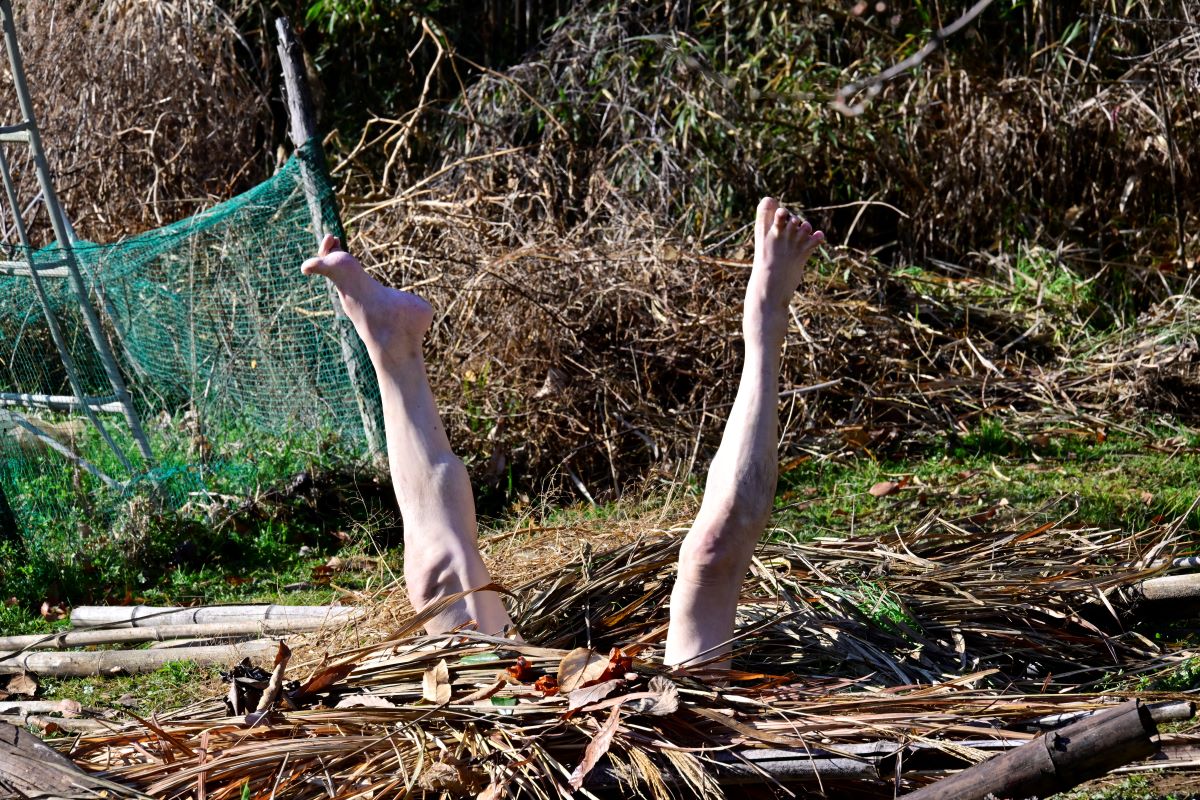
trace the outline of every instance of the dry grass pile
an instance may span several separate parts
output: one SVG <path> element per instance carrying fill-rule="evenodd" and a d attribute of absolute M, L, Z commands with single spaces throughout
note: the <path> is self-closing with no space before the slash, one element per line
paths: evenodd
<path fill-rule="evenodd" d="M 721 782 L 754 779 L 770 791 L 773 780 L 750 765 L 784 757 L 812 764 L 805 779 L 812 789 L 886 796 L 956 770 L 1125 696 L 1165 702 L 1179 695 L 1130 690 L 1137 677 L 1146 685 L 1196 656 L 1134 632 L 1137 616 L 1148 616 L 1127 593 L 1142 577 L 1169 571 L 1172 557 L 1189 553 L 1171 524 L 1132 534 L 1048 525 L 1026 530 L 1020 522 L 971 534 L 939 518 L 883 541 L 857 539 L 763 546 L 741 604 L 736 673 L 701 667 L 669 673 L 657 665 L 665 599 L 678 538 L 657 536 L 549 569 L 516 592 L 518 619 L 528 643 L 470 634 L 452 640 L 416 634 L 426 615 L 408 616 L 380 643 L 326 655 L 308 650 L 292 659 L 282 698 L 269 715 L 247 714 L 263 687 L 252 680 L 237 681 L 227 701 L 204 702 L 139 725 L 58 742 L 79 765 L 155 797 L 250 797 L 393 796 L 566 797 L 579 785 L 654 796 L 721 797 Z M 1164 765 L 1188 766 L 1195 737 L 1177 732 L 1163 736 Z M 1119 670 L 1131 680 L 1100 682 L 1104 674 Z M 574 649 L 590 632 L 596 650 Z"/>
<path fill-rule="evenodd" d="M 732 398 L 739 364 L 740 300 L 750 257 L 746 227 L 757 195 L 770 191 L 806 211 L 838 241 L 899 241 L 902 254 L 940 253 L 919 278 L 895 271 L 861 250 L 833 249 L 797 303 L 784 366 L 784 448 L 900 453 L 995 414 L 1050 409 L 1067 423 L 1093 429 L 1122 424 L 1121 412 L 1147 408 L 1134 371 L 1106 372 L 1133 402 L 1107 412 L 1093 406 L 1096 382 L 1076 369 L 1089 332 L 1125 315 L 1130 294 L 1185 292 L 1180 263 L 1158 259 L 1178 243 L 1177 221 L 1189 218 L 1195 177 L 1178 156 L 1198 140 L 1194 98 L 1196 38 L 1177 3 L 1150 3 L 1088 23 L 1041 7 L 1021 22 L 1044 46 L 1037 56 L 989 66 L 971 55 L 993 45 L 1023 53 L 1009 31 L 988 18 L 951 52 L 927 63 L 919 78 L 889 83 L 861 117 L 844 117 L 823 99 L 841 83 L 886 62 L 879 20 L 825 5 L 771 9 L 750 4 L 700 4 L 685 30 L 655 12 L 601 3 L 557 26 L 532 60 L 503 72 L 485 71 L 448 107 L 429 101 L 397 119 L 378 119 L 339 157 L 353 245 L 384 278 L 427 295 L 442 314 L 433 334 L 434 382 L 458 450 L 467 455 L 478 483 L 504 493 L 555 486 L 592 499 L 691 467 L 711 451 Z M 1023 275 L 1012 265 L 1028 259 L 1025 248 L 1006 248 L 1014 234 L 1061 245 L 1040 251 L 1042 275 Z M 421 47 L 439 49 L 438 70 L 466 72 L 445 41 L 431 31 Z M 1083 295 L 1053 296 L 1050 286 L 1061 272 Z M 1130 264 L 1103 261 L 1113 251 L 1140 253 Z M 1121 230 L 1101 243 L 1081 233 Z M 1087 398 L 1071 396 L 1069 386 L 1088 383 Z M 1132 327 L 1112 342 L 1132 341 Z M 1188 403 L 1173 411 L 1191 419 Z"/>
<path fill-rule="evenodd" d="M 243 44 L 236 26 L 216 0 L 185 0 L 171 3 L 136 0 L 58 0 L 54 2 L 15 3 L 16 25 L 35 111 L 61 202 L 80 236 L 102 242 L 172 222 L 249 187 L 262 178 L 274 158 L 266 149 L 271 120 L 263 88 L 254 84 L 238 61 Z M 27 160 L 17 163 L 24 202 L 36 197 L 36 183 Z M 0 83 L 4 109 L 14 116 L 18 109 L 6 64 Z M 33 219 L 43 236 L 49 233 L 44 213 Z"/>

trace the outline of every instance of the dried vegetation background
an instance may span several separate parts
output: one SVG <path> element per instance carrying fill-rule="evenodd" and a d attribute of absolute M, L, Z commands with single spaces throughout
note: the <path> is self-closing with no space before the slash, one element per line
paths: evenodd
<path fill-rule="evenodd" d="M 901 451 L 948 430 L 967 430 L 986 415 L 1052 409 L 1094 428 L 1098 417 L 1133 411 L 1157 398 L 1151 373 L 1119 392 L 1081 375 L 1074 355 L 1097 329 L 1121 325 L 1123 343 L 1150 336 L 1185 387 L 1196 387 L 1195 350 L 1162 351 L 1190 338 L 1178 305 L 1194 286 L 1196 173 L 1183 155 L 1200 144 L 1200 33 L 1184 3 L 1148 3 L 1121 9 L 1104 4 L 996 5 L 977 24 L 927 60 L 917 75 L 889 82 L 858 117 L 845 115 L 828 102 L 840 85 L 877 72 L 925 43 L 934 12 L 920 3 L 885 6 L 881 13 L 840 3 L 761 5 L 705 2 L 681 25 L 677 15 L 599 3 L 561 23 L 527 62 L 478 76 L 447 107 L 421 107 L 397 119 L 375 119 L 337 167 L 348 197 L 362 197 L 349 213 L 355 244 L 385 277 L 429 295 L 444 314 L 434 333 L 436 391 L 451 401 L 450 426 L 482 477 L 494 485 L 556 479 L 584 495 L 598 496 L 657 474 L 682 472 L 711 452 L 738 373 L 740 292 L 749 263 L 746 222 L 759 195 L 775 193 L 825 227 L 834 242 L 805 294 L 797 298 L 786 364 L 784 444 L 794 449 Z M 449 43 L 432 31 L 422 41 L 452 62 Z M 1157 409 L 1190 416 L 1189 402 Z"/>
<path fill-rule="evenodd" d="M 18 35 L 35 108 L 60 200 L 80 237 L 106 242 L 172 222 L 246 189 L 262 179 L 273 162 L 269 141 L 271 118 L 264 87 L 248 71 L 246 43 L 229 13 L 211 0 L 148 2 L 141 0 L 42 0 L 14 3 Z M 5 125 L 18 121 L 17 105 L 6 60 L 0 78 Z M 21 162 L 22 200 L 33 201 L 37 188 L 27 162 Z M 32 222 L 43 236 L 49 232 L 43 211 Z"/>
<path fill-rule="evenodd" d="M 960 12 L 922 3 L 591 3 L 565 9 L 527 2 L 548 24 L 538 44 L 528 27 L 503 59 L 463 43 L 513 33 L 494 2 L 481 17 L 396 4 L 390 30 L 408 56 L 389 95 L 374 71 L 361 101 L 339 66 L 333 25 L 305 27 L 352 247 L 385 280 L 423 292 L 441 311 L 431 339 L 432 377 L 456 445 L 482 485 L 500 499 L 551 486 L 597 498 L 702 466 L 720 431 L 739 367 L 739 300 L 749 262 L 747 222 L 758 196 L 774 193 L 825 228 L 832 244 L 797 301 L 785 368 L 784 444 L 790 450 L 905 452 L 948 430 L 968 430 L 984 416 L 1050 410 L 1092 427 L 1143 408 L 1190 418 L 1200 373 L 1193 326 L 1198 180 L 1192 154 L 1200 143 L 1200 26 L 1185 0 L 1019 4 L 999 0 L 910 74 L 885 83 L 856 116 L 830 103 L 840 86 L 873 76 L 916 50 Z M 23 16 L 21 33 L 66 205 L 85 235 L 100 239 L 181 216 L 209 196 L 224 196 L 253 181 L 273 159 L 279 125 L 268 108 L 272 53 L 262 22 L 281 10 L 303 20 L 304 3 L 113 2 L 52 4 Z M 1091 336 L 1110 330 L 1102 360 L 1121 380 L 1100 379 Z M 374 34 L 364 26 L 336 41 L 364 46 Z"/>

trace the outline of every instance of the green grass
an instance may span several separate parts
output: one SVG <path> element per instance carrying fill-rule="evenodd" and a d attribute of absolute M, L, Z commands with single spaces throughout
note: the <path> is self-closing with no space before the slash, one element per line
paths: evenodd
<path fill-rule="evenodd" d="M 201 667 L 190 661 L 180 661 L 167 664 L 153 672 L 129 676 L 79 678 L 64 679 L 44 678 L 40 684 L 40 696 L 53 700 L 74 699 L 87 709 L 129 711 L 141 717 L 182 707 L 195 701 L 210 698 L 219 691 L 221 667 Z"/>
<path fill-rule="evenodd" d="M 783 463 L 776 506 L 776 535 L 804 538 L 827 535 L 866 534 L 914 526 L 932 510 L 951 520 L 970 521 L 989 514 L 989 525 L 1005 519 L 1026 519 L 1031 526 L 1071 515 L 1072 522 L 1096 527 L 1134 529 L 1185 516 L 1187 527 L 1200 528 L 1200 510 L 1191 507 L 1200 491 L 1200 455 L 1193 451 L 1200 442 L 1195 432 L 1179 437 L 1177 432 L 1165 430 L 1147 438 L 1116 434 L 1100 437 L 1082 432 L 1041 432 L 1028 436 L 1008 432 L 998 420 L 987 420 L 968 434 L 946 439 L 937 453 L 916 462 L 877 462 L 866 456 L 821 459 L 806 457 Z M 882 481 L 906 482 L 904 486 L 886 497 L 873 497 L 868 490 Z M 1174 437 L 1184 450 L 1178 454 L 1154 448 L 1156 444 Z"/>
<path fill-rule="evenodd" d="M 149 426 L 157 466 L 123 492 L 106 489 L 94 476 L 33 448 L 8 445 L 0 454 L 6 496 L 20 524 L 21 540 L 0 540 L 0 598 L 16 597 L 21 604 L 37 606 L 46 597 L 72 604 L 103 601 L 120 602 L 143 596 L 208 597 L 218 590 L 222 577 L 284 584 L 296 582 L 340 543 L 329 532 L 369 522 L 370 508 L 357 521 L 341 512 L 327 515 L 306 506 L 304 497 L 262 502 L 265 493 L 287 486 L 299 474 L 361 468 L 357 446 L 328 431 L 307 430 L 280 436 L 243 424 L 206 432 L 200 444 L 183 417 Z M 124 475 L 122 465 L 90 426 L 75 441 L 83 457 L 111 475 Z M 131 451 L 129 439 L 113 426 L 119 442 Z M 314 552 L 307 561 L 298 555 L 301 545 Z"/>

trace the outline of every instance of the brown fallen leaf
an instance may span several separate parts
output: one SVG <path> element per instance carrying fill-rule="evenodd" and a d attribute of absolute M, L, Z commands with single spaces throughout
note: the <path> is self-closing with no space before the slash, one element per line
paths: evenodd
<path fill-rule="evenodd" d="M 900 488 L 900 484 L 892 481 L 883 481 L 875 484 L 868 490 L 869 494 L 875 497 L 883 497 L 894 493 Z"/>
<path fill-rule="evenodd" d="M 495 681 L 490 685 L 480 688 L 456 701 L 458 703 L 472 703 L 492 697 L 508 683 L 506 672 L 499 672 Z"/>
<path fill-rule="evenodd" d="M 578 688 L 601 678 L 607 670 L 610 664 L 610 658 L 600 654 L 589 648 L 581 647 L 573 650 L 566 655 L 560 663 L 557 675 L 557 679 L 560 690 L 563 694 L 568 694 Z"/>
<path fill-rule="evenodd" d="M 659 716 L 665 716 L 675 713 L 679 707 L 679 699 L 677 686 L 666 677 L 660 675 L 654 677 L 649 681 L 648 690 L 650 697 L 642 697 L 629 706 L 628 711 L 634 714 L 645 714 Z"/>
<path fill-rule="evenodd" d="M 58 704 L 58 710 L 67 718 L 76 718 L 81 716 L 83 712 L 83 708 L 78 701 L 71 699 L 63 699 Z"/>
<path fill-rule="evenodd" d="M 347 696 L 338 701 L 335 708 L 351 708 L 355 707 L 378 708 L 399 708 L 396 704 L 382 697 L 370 695 L 362 695 L 360 696 Z"/>
<path fill-rule="evenodd" d="M 22 695 L 30 697 L 35 697 L 39 687 L 36 679 L 33 674 L 27 672 L 23 672 L 10 678 L 7 684 L 6 689 L 9 694 L 16 695 Z"/>
<path fill-rule="evenodd" d="M 66 618 L 68 614 L 67 608 L 61 603 L 51 603 L 48 601 L 44 601 L 41 606 L 40 613 L 43 619 L 50 622 L 62 620 Z"/>
<path fill-rule="evenodd" d="M 592 685 L 578 688 L 570 693 L 568 705 L 568 711 L 574 710 L 586 705 L 600 701 L 625 684 L 623 679 L 612 679 Z"/>
<path fill-rule="evenodd" d="M 424 672 L 422 684 L 422 695 L 425 700 L 441 705 L 449 702 L 451 698 L 451 682 L 446 660 L 442 659 L 434 666 L 429 668 Z"/>
<path fill-rule="evenodd" d="M 568 783 L 572 789 L 577 791 L 581 788 L 588 773 L 594 768 L 596 764 L 608 751 L 619 724 L 620 706 L 616 705 L 606 721 L 586 748 L 583 759 L 573 772 Z"/>

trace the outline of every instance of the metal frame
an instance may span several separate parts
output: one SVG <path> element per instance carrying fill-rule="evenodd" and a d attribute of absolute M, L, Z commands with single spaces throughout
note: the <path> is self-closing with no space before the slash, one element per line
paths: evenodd
<path fill-rule="evenodd" d="M 0 173 L 25 261 L 0 261 L 0 274 L 27 275 L 31 281 L 74 393 L 73 397 L 10 393 L 0 394 L 0 406 L 38 407 L 82 412 L 98 431 L 125 468 L 132 474 L 135 468 L 129 458 L 113 439 L 96 412 L 123 413 L 142 459 L 147 466 L 153 462 L 152 451 L 110 345 L 81 275 L 73 247 L 74 237 L 57 198 L 42 145 L 24 72 L 10 0 L 0 0 L 4 42 L 23 119 L 19 124 L 0 126 Z M 66 278 L 75 294 L 91 340 L 113 392 L 112 396 L 99 398 L 88 396 L 84 391 L 75 362 L 68 349 L 42 282 L 45 278 Z M 40 198 L 46 207 L 61 257 L 51 263 L 36 263 L 4 145 L 23 142 L 29 146 L 40 190 Z M 64 447 L 52 447 L 114 487 L 119 485 L 88 462 Z M 10 417 L 45 440 L 50 438 L 18 414 L 7 412 Z"/>

